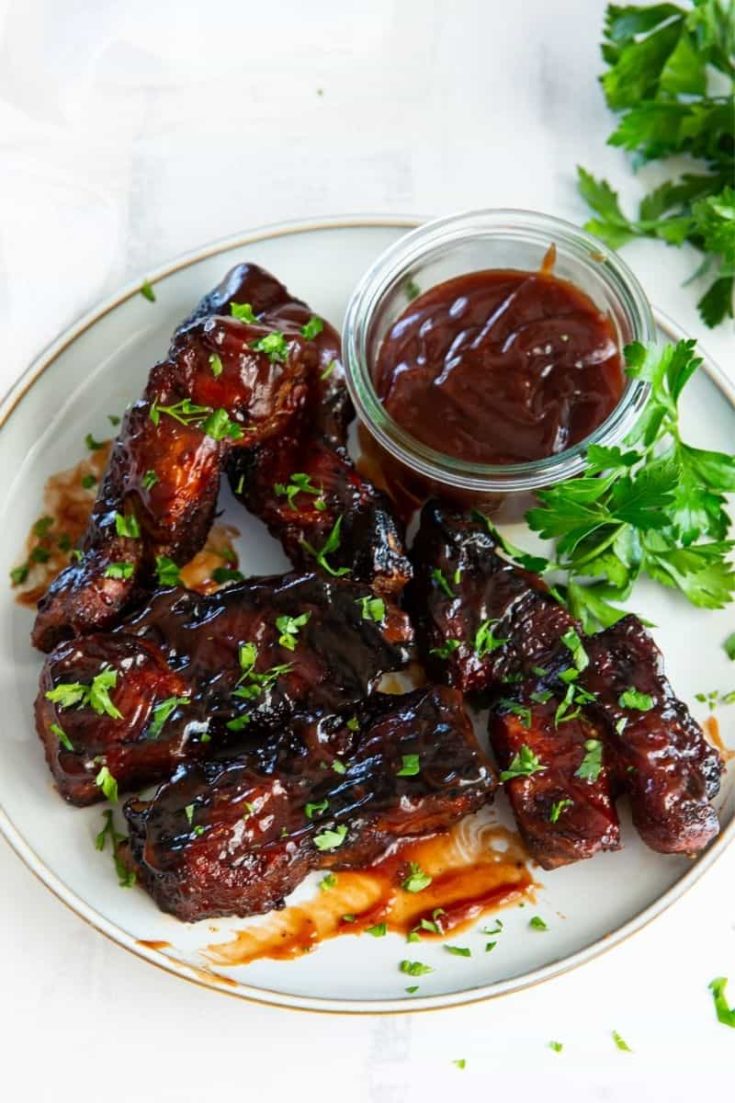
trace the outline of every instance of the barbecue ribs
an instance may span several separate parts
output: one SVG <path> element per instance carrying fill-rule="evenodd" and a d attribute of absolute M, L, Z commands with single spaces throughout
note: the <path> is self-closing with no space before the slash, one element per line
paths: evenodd
<path fill-rule="evenodd" d="M 36 724 L 60 793 L 73 804 L 84 805 L 103 799 L 110 774 L 120 792 L 166 778 L 183 759 L 205 756 L 251 732 L 257 734 L 280 728 L 296 713 L 338 713 L 357 706 L 384 672 L 400 669 L 408 659 L 412 633 L 407 617 L 388 601 L 377 601 L 368 586 L 309 574 L 251 580 L 207 596 L 175 588 L 155 593 L 147 606 L 114 630 L 63 643 L 45 660 L 36 707 Z"/>
<path fill-rule="evenodd" d="M 493 531 L 482 515 L 458 514 L 430 502 L 424 509 L 414 549 L 415 578 L 407 593 L 422 658 L 435 676 L 463 690 L 491 694 L 490 735 L 520 829 L 534 857 L 547 869 L 619 845 L 619 827 L 613 799 L 623 790 L 629 795 L 635 823 L 645 841 L 656 850 L 696 853 L 718 832 L 717 817 L 709 802 L 716 793 L 723 764 L 663 675 L 659 651 L 639 621 L 631 616 L 599 635 L 583 638 L 582 628 L 536 576 L 499 556 Z M 644 713 L 626 704 L 629 689 L 643 693 Z"/>
<path fill-rule="evenodd" d="M 311 869 L 362 867 L 381 856 L 395 840 L 444 828 L 491 799 L 495 785 L 493 770 L 480 751 L 458 691 L 434 686 L 401 696 L 374 694 L 349 717 L 300 718 L 273 737 L 277 748 L 264 766 L 262 745 L 233 758 L 183 765 L 151 801 L 131 800 L 124 806 L 129 825 L 129 859 L 141 882 L 162 909 L 188 922 L 221 915 L 249 916 L 277 908 Z M 405 755 L 418 755 L 419 771 L 409 776 L 401 773 Z"/>

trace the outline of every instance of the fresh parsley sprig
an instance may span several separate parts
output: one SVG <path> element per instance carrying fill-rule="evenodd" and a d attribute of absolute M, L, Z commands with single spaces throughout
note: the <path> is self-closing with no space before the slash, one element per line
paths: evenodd
<path fill-rule="evenodd" d="M 649 383 L 652 392 L 642 417 L 622 447 L 589 446 L 585 474 L 538 493 L 540 505 L 527 513 L 528 525 L 544 538 L 555 540 L 555 565 L 567 574 L 566 596 L 568 604 L 588 632 L 615 623 L 624 613 L 613 602 L 627 600 L 637 580 L 645 575 L 666 586 L 680 590 L 693 605 L 719 609 L 729 602 L 735 589 L 735 571 L 729 557 L 734 545 L 728 537 L 731 524 L 724 495 L 735 490 L 735 456 L 693 447 L 682 440 L 677 406 L 684 388 L 702 363 L 691 340 L 661 347 L 633 343 L 625 348 L 628 375 Z"/>
<path fill-rule="evenodd" d="M 601 81 L 608 106 L 621 117 L 607 143 L 631 152 L 635 168 L 648 162 L 686 155 L 698 169 L 664 181 L 641 199 L 637 218 L 631 220 L 621 210 L 616 191 L 604 180 L 599 180 L 583 168 L 578 169 L 578 191 L 596 215 L 584 227 L 616 249 L 635 237 L 651 237 L 675 246 L 688 242 L 705 255 L 697 276 L 707 275 L 712 281 L 697 305 L 705 323 L 711 327 L 733 315 L 733 289 L 735 282 L 735 104 L 732 87 L 735 76 L 735 17 L 732 0 L 693 0 L 687 8 L 665 2 L 647 6 L 608 6 L 601 54 L 609 67 Z"/>

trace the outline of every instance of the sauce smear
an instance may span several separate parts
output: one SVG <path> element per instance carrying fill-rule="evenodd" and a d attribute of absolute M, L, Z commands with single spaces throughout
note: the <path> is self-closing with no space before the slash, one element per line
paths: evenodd
<path fill-rule="evenodd" d="M 580 288 L 551 274 L 546 265 L 539 272 L 492 270 L 470 273 L 439 284 L 414 300 L 390 329 L 380 349 L 374 380 L 378 395 L 393 418 L 418 440 L 442 453 L 467 461 L 485 464 L 504 464 L 537 460 L 555 454 L 584 439 L 609 416 L 622 394 L 624 379 L 622 357 L 613 323 Z"/>
<path fill-rule="evenodd" d="M 356 934 L 383 923 L 387 930 L 406 935 L 425 919 L 437 924 L 437 932 L 421 929 L 421 938 L 437 938 L 464 928 L 484 914 L 532 897 L 536 886 L 527 868 L 525 853 L 515 833 L 491 823 L 481 813 L 467 817 L 447 832 L 403 844 L 377 864 L 360 871 L 336 871 L 314 898 L 270 914 L 261 921 L 236 932 L 232 941 L 209 944 L 202 952 L 212 964 L 228 967 L 244 965 L 260 958 L 292 959 L 312 950 L 321 942 L 342 934 Z M 417 893 L 401 888 L 412 862 L 432 878 L 431 884 Z"/>
<path fill-rule="evenodd" d="M 74 466 L 51 475 L 44 486 L 43 513 L 31 528 L 26 541 L 26 558 L 14 583 L 17 603 L 34 608 L 54 579 L 70 562 L 74 549 L 84 536 L 111 448 L 112 441 L 105 442 Z M 234 526 L 215 523 L 210 530 L 205 546 L 181 570 L 182 583 L 189 588 L 204 594 L 215 592 L 227 579 L 218 572 L 232 572 L 238 568 L 238 557 L 234 544 L 240 532 Z"/>

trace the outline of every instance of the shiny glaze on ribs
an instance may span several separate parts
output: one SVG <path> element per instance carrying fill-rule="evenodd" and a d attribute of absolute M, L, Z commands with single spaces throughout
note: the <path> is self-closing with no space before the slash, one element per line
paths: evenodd
<path fill-rule="evenodd" d="M 368 586 L 306 574 L 251 580 L 207 596 L 179 589 L 156 592 L 145 607 L 111 633 L 98 633 L 60 645 L 45 661 L 36 706 L 36 724 L 60 793 L 73 804 L 89 804 L 103 798 L 95 778 L 105 764 L 123 791 L 167 777 L 181 760 L 212 754 L 223 742 L 231 745 L 246 732 L 264 732 L 286 723 L 296 712 L 338 712 L 354 706 L 368 694 L 383 673 L 401 668 L 408 659 L 412 632 L 406 616 L 387 601 L 382 622 L 363 618 L 361 599 L 374 597 Z M 123 719 L 99 715 L 88 707 L 63 708 L 47 699 L 46 692 L 61 683 L 88 683 L 107 666 L 119 674 L 109 696 Z M 241 696 L 243 688 L 255 684 L 243 671 L 240 649 L 243 644 L 256 645 L 256 674 L 285 667 L 249 696 Z M 279 642 L 278 616 L 309 617 L 298 630 L 293 651 Z M 183 697 L 157 735 L 150 734 L 154 707 L 171 697 Z M 51 726 L 60 725 L 74 750 L 64 746 Z"/>
<path fill-rule="evenodd" d="M 184 766 L 160 789 L 152 801 L 130 800 L 124 809 L 129 825 L 130 862 L 141 882 L 161 908 L 188 922 L 220 915 L 253 916 L 282 906 L 284 899 L 312 869 L 348 869 L 366 865 L 381 856 L 395 840 L 443 829 L 492 798 L 495 783 L 492 769 L 479 749 L 460 694 L 449 688 L 431 687 L 400 696 L 375 694 L 348 719 L 332 716 L 296 722 L 273 737 L 277 750 L 269 764 L 263 767 L 262 752 Z M 419 773 L 401 776 L 405 755 L 418 755 Z"/>
<path fill-rule="evenodd" d="M 123 419 L 81 548 L 83 557 L 60 574 L 41 601 L 33 635 L 34 646 L 47 651 L 62 639 L 109 627 L 153 582 L 156 556 L 165 556 L 182 566 L 203 546 L 214 515 L 221 471 L 227 456 L 235 450 L 248 450 L 283 433 L 307 400 L 310 382 L 340 347 L 337 335 L 325 322 L 322 333 L 307 339 L 301 331 L 313 313 L 273 277 L 254 266 L 240 266 L 227 278 L 251 304 L 257 321 L 249 324 L 227 314 L 212 314 L 232 301 L 220 287 L 210 294 L 175 334 L 167 359 L 153 367 L 142 398 L 131 406 Z M 150 417 L 154 407 L 173 406 L 187 399 L 198 407 L 226 412 L 240 437 L 216 439 L 202 430 L 202 419 L 187 425 L 161 411 L 156 422 Z M 253 347 L 260 339 L 281 332 L 287 344 L 284 358 L 273 357 Z M 139 540 L 117 535 L 117 514 L 134 514 L 142 531 Z M 132 566 L 127 579 L 108 577 L 107 569 L 117 562 Z"/>

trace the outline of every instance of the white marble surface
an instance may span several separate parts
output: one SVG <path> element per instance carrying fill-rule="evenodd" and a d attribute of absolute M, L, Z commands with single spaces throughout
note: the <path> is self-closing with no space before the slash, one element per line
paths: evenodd
<path fill-rule="evenodd" d="M 121 283 L 206 240 L 279 219 L 361 211 L 440 213 L 475 206 L 527 206 L 581 221 L 585 215 L 572 178 L 576 162 L 611 176 L 633 200 L 645 182 L 631 176 L 621 155 L 603 144 L 612 123 L 596 86 L 602 0 L 375 0 L 369 5 L 337 0 L 197 3 L 179 0 L 0 0 L 0 334 L 0 388 L 6 389 L 33 355 L 64 326 Z M 582 971 L 512 998 L 454 1011 L 379 1019 L 298 1014 L 251 1006 L 188 986 L 145 965 L 102 939 L 57 903 L 0 842 L 2 999 L 0 1003 L 0 1098 L 16 1101 L 190 1101 L 227 1093 L 256 1100 L 426 1101 L 462 1092 L 503 1092 L 524 1099 L 635 1101 L 649 1094 L 672 1103 L 731 1083 L 735 1035 L 715 1022 L 706 982 L 727 973 L 735 1001 L 735 853 L 728 854 L 676 908 L 628 943 Z M 697 336 L 732 375 L 733 329 L 705 332 L 696 316 L 691 289 L 679 286 L 693 266 L 693 257 L 644 242 L 625 251 L 653 300 Z M 610 1042 L 615 1027 L 636 1052 L 623 1055 Z M 545 1048 L 551 1038 L 566 1043 L 561 1056 Z"/>

